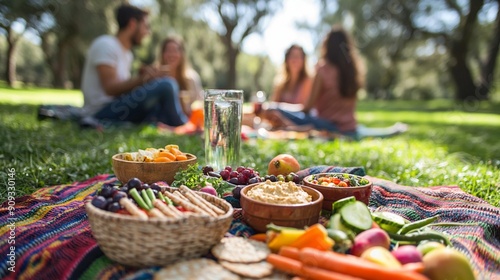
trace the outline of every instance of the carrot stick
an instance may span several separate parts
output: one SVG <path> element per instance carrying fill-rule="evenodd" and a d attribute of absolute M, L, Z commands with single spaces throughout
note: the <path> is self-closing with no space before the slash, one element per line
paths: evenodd
<path fill-rule="evenodd" d="M 286 273 L 302 276 L 302 264 L 300 261 L 291 259 L 286 257 L 271 253 L 271 254 L 268 255 L 267 259 L 266 259 L 268 263 L 272 264 L 275 268 Z"/>
<path fill-rule="evenodd" d="M 319 268 L 305 265 L 304 266 L 303 264 L 302 269 L 303 276 L 305 276 L 309 279 L 320 280 L 364 280 L 362 279 L 357 277 L 353 277 L 346 275 Z"/>
<path fill-rule="evenodd" d="M 402 268 L 403 270 L 410 271 L 414 272 L 421 273 L 425 270 L 425 267 L 423 263 L 421 262 L 417 262 L 419 263 L 408 263 L 403 265 Z"/>
<path fill-rule="evenodd" d="M 422 280 L 427 279 L 424 275 L 407 270 L 399 269 L 389 269 L 362 259 L 354 257 L 356 260 L 351 257 L 341 254 L 333 252 L 327 252 L 309 248 L 305 248 L 300 251 L 300 259 L 305 265 L 309 265 L 352 276 L 363 278 L 369 280 L 382 280 L 389 279 L 412 280 Z"/>
<path fill-rule="evenodd" d="M 315 267 L 302 265 L 304 264 L 299 261 L 275 254 L 270 254 L 267 258 L 267 262 L 273 265 L 277 269 L 290 274 L 297 275 L 303 277 L 307 279 L 322 280 L 361 280 L 360 278 L 352 277 L 348 275 L 338 273 Z"/>
<path fill-rule="evenodd" d="M 300 250 L 296 248 L 288 246 L 284 246 L 282 247 L 281 247 L 278 254 L 282 256 L 290 258 L 295 260 L 299 260 L 300 262 Z"/>
<path fill-rule="evenodd" d="M 256 241 L 264 242 L 265 243 L 267 239 L 267 234 L 265 233 L 260 233 L 252 235 L 248 238 Z"/>

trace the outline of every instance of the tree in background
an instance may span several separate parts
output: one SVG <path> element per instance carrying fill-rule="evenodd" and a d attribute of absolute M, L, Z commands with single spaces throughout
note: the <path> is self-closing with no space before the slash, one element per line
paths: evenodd
<path fill-rule="evenodd" d="M 271 1 L 267 0 L 218 0 L 214 1 L 207 1 L 206 7 L 209 14 L 205 17 L 205 21 L 209 22 L 215 20 L 214 14 L 218 15 L 217 19 L 219 28 L 217 30 L 220 40 L 224 43 L 228 68 L 227 71 L 227 86 L 234 89 L 237 79 L 236 74 L 237 58 L 241 51 L 242 44 L 247 36 L 255 32 L 260 33 L 263 27 L 263 21 L 274 14 L 282 5 L 282 0 L 275 0 Z"/>
<path fill-rule="evenodd" d="M 4 78 L 11 87 L 16 83 L 16 50 L 19 41 L 25 31 L 31 29 L 40 23 L 41 17 L 44 11 L 43 7 L 38 1 L 28 0 L 18 0 L 14 1 L 10 0 L 0 0 L 0 27 L 5 35 L 7 44 L 5 67 L 5 76 Z M 21 34 L 17 34 L 14 28 L 15 23 L 22 28 Z"/>
<path fill-rule="evenodd" d="M 431 63 L 417 64 L 413 67 L 423 68 L 427 65 L 427 69 L 442 79 L 441 65 L 432 64 L 433 61 L 439 61 L 444 55 L 447 60 L 445 69 L 455 87 L 455 99 L 463 101 L 488 99 L 494 79 L 500 39 L 500 12 L 498 0 L 470 0 L 466 1 L 450 0 L 413 0 L 409 1 L 397 0 L 374 0 L 369 2 L 358 0 L 340 0 L 334 5 L 330 2 L 322 0 L 324 23 L 343 23 L 350 26 L 363 54 L 372 68 L 368 75 L 367 89 L 372 93 L 385 92 L 384 96 L 391 96 L 394 89 L 402 80 L 401 64 L 410 60 L 421 60 L 427 58 Z M 477 36 L 477 34 L 487 34 L 487 36 Z M 378 76 L 371 80 L 370 76 Z M 481 51 L 476 50 L 482 46 Z"/>

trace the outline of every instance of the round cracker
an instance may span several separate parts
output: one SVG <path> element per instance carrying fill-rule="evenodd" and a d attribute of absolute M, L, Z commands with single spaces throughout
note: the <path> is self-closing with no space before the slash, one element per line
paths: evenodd
<path fill-rule="evenodd" d="M 273 267 L 270 263 L 266 262 L 250 263 L 236 263 L 224 261 L 219 261 L 220 264 L 225 268 L 239 275 L 246 277 L 256 278 L 260 278 L 271 275 L 273 271 Z"/>
<path fill-rule="evenodd" d="M 228 238 L 223 238 L 220 243 L 214 246 L 211 251 L 214 256 L 220 261 L 225 261 L 237 263 L 256 263 L 265 260 L 270 253 L 269 249 L 265 243 L 240 237 L 230 237 Z"/>
<path fill-rule="evenodd" d="M 154 280 L 183 280 L 187 279 L 194 280 L 240 280 L 239 276 L 225 269 L 214 261 L 206 258 L 198 258 L 179 262 L 160 269 L 154 276 Z"/>

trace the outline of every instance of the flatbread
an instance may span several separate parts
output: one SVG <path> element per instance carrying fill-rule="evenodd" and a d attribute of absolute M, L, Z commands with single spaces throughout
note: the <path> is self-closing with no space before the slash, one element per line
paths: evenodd
<path fill-rule="evenodd" d="M 225 269 L 214 261 L 206 258 L 200 258 L 196 259 L 188 260 L 176 263 L 163 268 L 153 275 L 155 280 L 187 280 L 185 279 L 194 280 L 240 280 L 239 276 Z"/>
<path fill-rule="evenodd" d="M 269 249 L 265 243 L 240 237 L 230 237 L 228 238 L 223 238 L 220 243 L 214 246 L 211 251 L 214 256 L 220 261 L 226 261 L 236 263 L 256 263 L 265 260 L 270 253 Z"/>
<path fill-rule="evenodd" d="M 264 261 L 256 263 L 235 263 L 223 261 L 218 262 L 225 268 L 237 274 L 245 277 L 256 278 L 261 278 L 266 276 L 270 276 L 273 272 L 273 266 L 269 263 Z"/>

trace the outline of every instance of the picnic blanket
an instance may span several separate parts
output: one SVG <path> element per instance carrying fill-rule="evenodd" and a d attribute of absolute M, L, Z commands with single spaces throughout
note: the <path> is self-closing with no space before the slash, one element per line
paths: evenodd
<path fill-rule="evenodd" d="M 84 181 L 71 184 L 46 187 L 38 190 L 31 195 L 18 198 L 12 203 L 4 202 L 0 209 L 0 278 L 5 279 L 150 279 L 158 267 L 143 269 L 128 268 L 113 262 L 102 253 L 92 235 L 83 204 L 94 194 L 100 182 L 114 182 L 117 178 L 106 173 Z M 500 208 L 494 207 L 482 200 L 466 193 L 453 186 L 443 186 L 427 188 L 402 186 L 388 181 L 368 176 L 374 183 L 369 208 L 374 209 L 379 208 L 399 214 L 411 220 L 415 220 L 439 214 L 441 222 L 476 222 L 468 226 L 442 228 L 451 238 L 454 247 L 464 253 L 472 263 L 479 279 L 500 279 Z M 298 172 L 302 176 L 326 171 L 335 172 L 346 172 L 359 175 L 365 175 L 364 168 L 346 168 L 326 166 L 318 166 Z M 240 221 L 241 211 L 236 210 L 228 235 L 248 236 L 254 231 Z"/>

